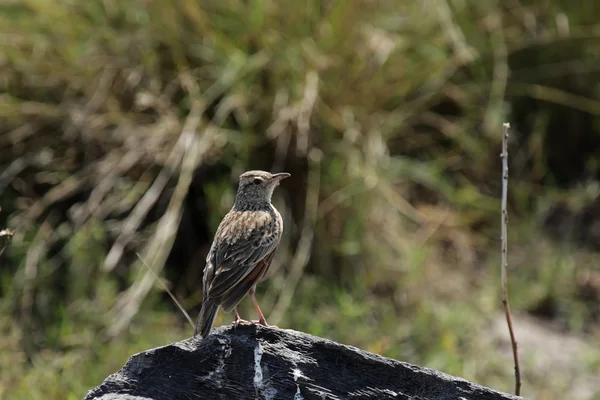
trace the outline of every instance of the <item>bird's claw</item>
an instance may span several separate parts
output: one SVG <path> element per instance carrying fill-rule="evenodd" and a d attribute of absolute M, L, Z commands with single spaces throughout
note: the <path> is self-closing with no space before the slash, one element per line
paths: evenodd
<path fill-rule="evenodd" d="M 261 319 L 257 320 L 251 320 L 252 325 L 253 324 L 256 324 L 268 327 L 270 326 L 265 319 Z"/>
<path fill-rule="evenodd" d="M 249 321 L 239 318 L 238 319 L 234 319 L 233 323 L 232 321 L 232 325 L 235 329 L 236 328 L 240 325 L 245 325 L 254 323 L 252 322 L 254 321 Z"/>

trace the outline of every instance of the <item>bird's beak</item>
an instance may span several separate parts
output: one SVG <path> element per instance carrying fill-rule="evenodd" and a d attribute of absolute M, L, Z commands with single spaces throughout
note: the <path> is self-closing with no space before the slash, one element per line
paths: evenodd
<path fill-rule="evenodd" d="M 270 179 L 272 181 L 278 182 L 291 176 L 291 174 L 284 172 L 282 173 L 273 174 Z"/>

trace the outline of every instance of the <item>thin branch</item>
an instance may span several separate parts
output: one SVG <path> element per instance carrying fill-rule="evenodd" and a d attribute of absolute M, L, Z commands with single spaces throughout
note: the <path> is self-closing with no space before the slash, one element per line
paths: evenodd
<path fill-rule="evenodd" d="M 508 178 L 508 155 L 507 146 L 510 124 L 505 122 L 503 126 L 502 151 L 501 157 L 502 159 L 502 177 L 501 228 L 501 269 L 502 291 L 502 302 L 504 306 L 506 319 L 511 341 L 513 354 L 515 375 L 515 394 L 520 396 L 521 384 L 521 380 L 517 344 L 512 323 L 512 319 L 508 297 L 507 266 L 507 225 L 508 221 L 507 204 Z"/>
<path fill-rule="evenodd" d="M 168 288 L 165 284 L 154 271 L 144 260 L 140 254 L 136 252 L 136 254 L 140 261 L 147 269 L 153 276 L 155 280 L 163 290 L 165 290 L 180 310 L 190 324 L 192 329 L 196 328 L 191 318 L 172 292 Z"/>

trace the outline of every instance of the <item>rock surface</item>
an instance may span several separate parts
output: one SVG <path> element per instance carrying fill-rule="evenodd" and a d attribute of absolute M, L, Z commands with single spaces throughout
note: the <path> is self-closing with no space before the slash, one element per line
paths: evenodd
<path fill-rule="evenodd" d="M 258 326 L 240 326 L 236 329 L 225 326 L 216 329 L 204 340 L 192 338 L 133 355 L 121 370 L 111 375 L 99 386 L 89 392 L 84 400 L 235 399 L 393 399 L 484 400 L 521 399 L 519 397 L 492 390 L 440 372 L 387 358 L 296 331 Z"/>

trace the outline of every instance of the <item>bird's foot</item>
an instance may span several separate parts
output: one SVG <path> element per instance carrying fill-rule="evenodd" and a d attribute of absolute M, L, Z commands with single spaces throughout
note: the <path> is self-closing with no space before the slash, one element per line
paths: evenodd
<path fill-rule="evenodd" d="M 239 318 L 240 319 L 234 319 L 233 323 L 232 321 L 232 325 L 235 329 L 236 328 L 240 325 L 249 325 L 253 323 L 253 321 L 250 321 Z"/>
<path fill-rule="evenodd" d="M 235 312 L 234 319 L 232 323 L 233 328 L 237 328 L 238 325 L 241 325 L 252 324 L 252 322 L 240 318 L 240 317 L 236 307 L 235 310 Z"/>
<path fill-rule="evenodd" d="M 273 325 L 269 325 L 265 319 L 263 318 L 256 320 L 252 320 L 251 322 L 252 324 L 256 324 L 268 327 L 276 327 Z"/>

